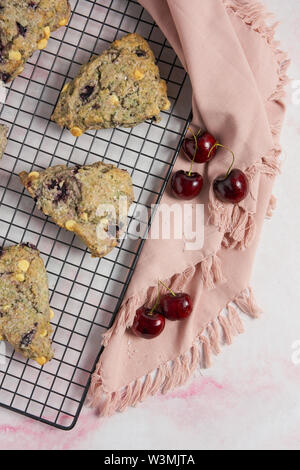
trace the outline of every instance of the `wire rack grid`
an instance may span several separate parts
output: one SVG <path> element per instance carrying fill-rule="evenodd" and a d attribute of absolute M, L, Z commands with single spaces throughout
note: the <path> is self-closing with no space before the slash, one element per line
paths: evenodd
<path fill-rule="evenodd" d="M 181 141 L 189 121 L 191 100 L 188 79 L 174 52 L 151 17 L 135 0 L 71 0 L 72 15 L 69 25 L 53 34 L 46 50 L 36 53 L 29 61 L 22 75 L 10 84 L 5 105 L 0 106 L 0 119 L 10 127 L 9 142 L 1 164 L 0 179 L 0 239 L 3 246 L 26 242 L 34 243 L 41 252 L 48 273 L 51 297 L 50 303 L 55 312 L 53 340 L 55 358 L 42 368 L 23 358 L 8 346 L 0 357 L 0 406 L 22 414 L 64 430 L 72 429 L 76 423 L 85 400 L 91 376 L 101 352 L 101 336 L 111 325 L 124 297 L 144 242 L 143 237 L 123 237 L 120 246 L 103 259 L 93 259 L 78 238 L 58 227 L 35 208 L 34 202 L 21 187 L 18 176 L 21 171 L 40 170 L 56 164 L 91 164 L 101 159 L 127 170 L 133 178 L 135 198 L 129 217 L 129 228 L 136 223 L 138 206 L 143 205 L 150 209 L 151 205 L 160 201 L 177 156 Z M 160 123 L 146 122 L 132 129 L 119 129 L 88 132 L 76 140 L 69 132 L 60 129 L 50 119 L 63 85 L 77 74 L 81 64 L 87 62 L 93 54 L 99 54 L 115 39 L 129 32 L 137 32 L 147 39 L 155 54 L 162 76 L 168 82 L 168 93 L 172 106 L 170 112 L 164 112 Z M 152 224 L 150 215 L 145 231 Z"/>

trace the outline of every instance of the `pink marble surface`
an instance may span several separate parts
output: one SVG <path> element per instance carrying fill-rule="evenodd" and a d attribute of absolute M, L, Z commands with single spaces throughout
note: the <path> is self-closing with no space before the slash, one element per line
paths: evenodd
<path fill-rule="evenodd" d="M 288 50 L 294 62 L 289 72 L 292 80 L 288 95 L 288 112 L 282 140 L 284 148 L 284 171 L 276 186 L 278 208 L 271 222 L 267 222 L 264 230 L 255 268 L 253 283 L 258 298 L 265 311 L 264 317 L 257 321 L 245 320 L 246 334 L 237 338 L 233 346 L 224 348 L 223 354 L 216 360 L 212 369 L 196 376 L 187 386 L 168 395 L 153 398 L 136 408 L 108 419 L 98 419 L 91 410 L 85 408 L 75 429 L 69 432 L 59 431 L 1 409 L 0 414 L 0 449 L 145 449 L 274 449 L 292 450 L 300 448 L 300 401 L 299 397 L 300 381 L 300 366 L 293 363 L 293 344 L 300 339 L 300 319 L 299 315 L 300 293 L 299 288 L 300 228 L 298 214 L 300 203 L 299 181 L 300 177 L 300 167 L 295 162 L 299 159 L 300 113 L 300 0 L 265 0 L 266 5 L 273 10 L 281 21 L 278 32 L 283 48 Z"/>

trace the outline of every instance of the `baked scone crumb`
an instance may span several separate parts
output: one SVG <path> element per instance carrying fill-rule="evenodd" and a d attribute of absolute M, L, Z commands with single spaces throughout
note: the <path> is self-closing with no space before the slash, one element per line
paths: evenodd
<path fill-rule="evenodd" d="M 44 264 L 37 249 L 28 244 L 22 244 L 1 250 L 0 259 L 0 340 L 9 342 L 17 352 L 21 353 L 25 358 L 32 359 L 42 365 L 52 359 L 53 355 L 50 337 L 53 331 L 50 324 L 51 312 L 49 305 L 49 299 L 48 280 Z"/>
<path fill-rule="evenodd" d="M 8 128 L 4 125 L 0 124 L 0 159 L 1 159 L 5 151 L 7 144 L 7 140 Z"/>
<path fill-rule="evenodd" d="M 146 40 L 137 34 L 130 34 L 114 42 L 108 50 L 98 57 L 93 57 L 90 62 L 82 67 L 77 77 L 63 88 L 56 108 L 52 118 L 59 126 L 68 128 L 74 137 L 79 137 L 89 129 L 96 129 L 120 127 L 132 127 L 149 119 L 160 120 L 160 114 L 161 110 L 167 111 L 171 106 L 167 96 L 167 86 L 165 81 L 160 78 L 159 70 L 156 64 L 154 55 Z"/>
<path fill-rule="evenodd" d="M 61 165 L 49 168 L 41 172 L 21 173 L 20 178 L 22 183 L 36 202 L 38 207 L 46 215 L 51 216 L 56 224 L 65 229 L 78 235 L 88 247 L 94 257 L 102 257 L 106 255 L 118 244 L 118 240 L 126 229 L 128 210 L 134 199 L 132 180 L 128 172 L 102 162 L 98 162 L 92 165 L 69 167 Z"/>
<path fill-rule="evenodd" d="M 4 83 L 8 83 L 22 72 L 25 64 L 35 51 L 44 49 L 47 45 L 52 31 L 54 31 L 63 26 L 67 25 L 71 12 L 68 0 L 1 0 L 0 7 L 0 78 Z"/>

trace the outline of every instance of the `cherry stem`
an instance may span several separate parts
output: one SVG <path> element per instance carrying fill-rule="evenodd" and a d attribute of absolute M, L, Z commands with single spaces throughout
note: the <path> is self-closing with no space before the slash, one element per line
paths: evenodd
<path fill-rule="evenodd" d="M 235 155 L 233 151 L 230 148 L 219 143 L 215 143 L 213 147 L 211 148 L 209 152 L 208 159 L 209 159 L 211 154 L 214 149 L 219 147 L 223 148 L 227 150 L 232 154 L 233 158 L 232 162 L 226 174 L 224 179 L 226 179 L 229 175 L 233 167 L 235 160 Z"/>
<path fill-rule="evenodd" d="M 193 130 L 189 127 L 188 129 L 192 134 L 195 141 L 195 150 L 193 158 L 191 164 L 188 174 L 188 176 L 191 176 L 191 174 L 195 160 L 198 149 L 198 143 L 197 138 L 202 132 L 201 128 L 196 135 Z"/>
<path fill-rule="evenodd" d="M 158 282 L 163 286 L 175 297 L 176 297 L 176 295 L 172 289 L 171 289 L 165 284 L 161 281 Z"/>
<path fill-rule="evenodd" d="M 150 316 L 153 315 L 154 311 L 156 310 L 159 305 L 160 301 L 160 285 L 158 282 L 158 293 L 157 298 L 155 304 L 152 308 L 150 312 L 149 313 Z"/>

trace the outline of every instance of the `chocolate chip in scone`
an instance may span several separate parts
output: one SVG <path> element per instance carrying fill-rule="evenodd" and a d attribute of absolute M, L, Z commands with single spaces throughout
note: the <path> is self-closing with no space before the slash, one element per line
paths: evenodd
<path fill-rule="evenodd" d="M 64 201 L 66 199 L 67 195 L 67 187 L 65 182 L 58 178 L 59 179 L 52 179 L 48 185 L 47 184 L 47 188 L 51 191 L 55 190 L 56 191 L 56 195 L 55 195 L 53 200 L 54 202 L 58 202 L 62 200 Z"/>
<path fill-rule="evenodd" d="M 24 242 L 19 245 L 22 247 L 26 247 L 31 249 L 37 251 L 37 247 L 33 244 L 28 242 Z"/>
<path fill-rule="evenodd" d="M 33 9 L 36 10 L 38 6 L 38 4 L 34 3 L 36 2 L 30 1 L 28 6 Z"/>
<path fill-rule="evenodd" d="M 95 88 L 94 86 L 86 86 L 80 94 L 80 97 L 82 101 L 86 102 L 90 97 L 93 93 Z"/>
<path fill-rule="evenodd" d="M 45 187 L 52 193 L 51 196 L 52 201 L 57 204 L 62 202 L 65 203 L 68 201 L 68 204 L 73 205 L 77 203 L 81 198 L 81 193 L 80 182 L 76 177 L 76 172 L 78 172 L 81 167 L 78 167 L 78 169 L 75 168 L 71 169 L 69 176 L 62 174 L 57 176 L 46 183 Z"/>
<path fill-rule="evenodd" d="M 58 187 L 58 181 L 54 179 L 52 179 L 50 183 L 47 186 L 49 190 L 52 190 Z"/>
<path fill-rule="evenodd" d="M 7 83 L 10 79 L 10 75 L 6 73 L 0 73 L 0 80 L 1 80 L 5 83 Z"/>
<path fill-rule="evenodd" d="M 0 63 L 4 63 L 4 58 L 3 54 L 4 48 L 3 44 L 0 42 Z"/>
<path fill-rule="evenodd" d="M 146 57 L 147 55 L 146 51 L 145 51 L 142 49 L 137 49 L 136 52 L 135 52 L 138 57 Z"/>
<path fill-rule="evenodd" d="M 64 182 L 61 187 L 59 186 L 58 185 L 58 189 L 56 197 L 54 198 L 54 202 L 58 202 L 63 201 L 64 203 L 67 199 L 68 195 L 68 191 L 66 183 Z"/>
<path fill-rule="evenodd" d="M 16 22 L 17 26 L 20 36 L 21 34 L 24 38 L 25 37 L 27 30 L 27 28 L 23 26 L 18 22 L 17 23 Z"/>
<path fill-rule="evenodd" d="M 22 337 L 20 344 L 20 348 L 27 348 L 32 342 L 35 336 L 36 332 L 36 328 L 33 329 Z M 35 325 L 37 325 L 36 323 Z"/>
<path fill-rule="evenodd" d="M 78 174 L 79 170 L 83 167 L 80 165 L 76 165 L 73 169 L 73 171 L 74 175 Z"/>

